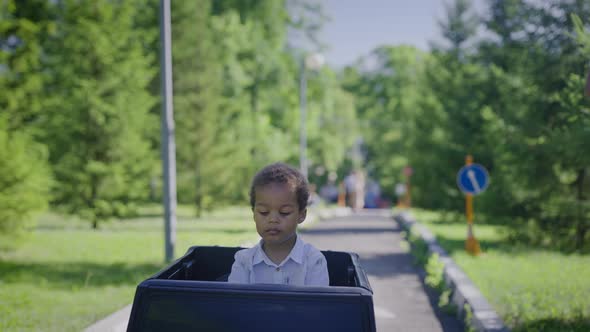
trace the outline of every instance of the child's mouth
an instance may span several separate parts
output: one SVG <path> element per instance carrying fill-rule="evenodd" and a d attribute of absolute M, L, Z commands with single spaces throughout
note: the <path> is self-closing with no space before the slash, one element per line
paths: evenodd
<path fill-rule="evenodd" d="M 270 229 L 266 231 L 267 234 L 272 235 L 277 235 L 280 231 L 276 229 Z"/>

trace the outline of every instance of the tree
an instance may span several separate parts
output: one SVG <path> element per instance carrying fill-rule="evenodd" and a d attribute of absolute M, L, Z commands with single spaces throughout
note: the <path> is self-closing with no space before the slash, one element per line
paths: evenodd
<path fill-rule="evenodd" d="M 48 21 L 43 15 L 43 4 L 35 3 L 24 4 L 8 1 L 0 5 L 0 90 L 4 92 L 0 97 L 0 233 L 21 233 L 33 224 L 33 214 L 44 209 L 48 204 L 51 173 L 48 165 L 46 147 L 34 140 L 42 129 L 38 124 L 43 108 L 43 98 L 42 94 L 45 78 L 42 73 L 42 49 L 41 40 L 50 28 Z"/>
<path fill-rule="evenodd" d="M 11 91 L 0 95 L 0 106 L 4 114 L 8 114 L 7 119 L 8 130 L 26 130 L 31 131 L 38 126 L 39 118 L 43 110 L 43 89 L 46 77 L 43 72 L 42 52 L 43 48 L 42 41 L 54 27 L 49 17 L 47 6 L 43 1 L 32 1 L 26 4 L 11 0 L 1 5 L 0 44 L 0 62 L 2 66 L 0 70 L 0 85 L 3 91 Z"/>
<path fill-rule="evenodd" d="M 476 34 L 479 23 L 479 19 L 472 12 L 472 7 L 471 0 L 454 0 L 453 4 L 445 4 L 446 10 L 446 20 L 438 22 L 443 35 L 449 43 L 451 47 L 451 52 L 456 54 L 459 58 L 463 56 L 463 48 L 465 47 L 465 43 Z"/>
<path fill-rule="evenodd" d="M 174 97 L 179 186 L 180 202 L 194 202 L 199 214 L 211 199 L 211 189 L 216 178 L 210 175 L 211 167 L 215 162 L 212 154 L 216 147 L 222 144 L 218 139 L 221 125 L 220 116 L 222 111 L 219 107 L 221 96 L 221 66 L 217 61 L 218 51 L 211 31 L 210 10 L 210 2 L 173 2 L 171 10 L 172 21 Z"/>
<path fill-rule="evenodd" d="M 130 1 L 116 2 L 104 1 L 65 1 L 60 5 L 58 31 L 47 51 L 52 78 L 49 91 L 49 108 L 47 141 L 49 142 L 51 159 L 59 185 L 56 189 L 56 203 L 92 222 L 94 229 L 101 222 L 113 216 L 127 214 L 133 203 L 145 198 L 149 190 L 150 174 L 154 166 L 155 156 L 146 138 L 146 131 L 156 119 L 149 116 L 148 112 L 155 101 L 146 88 L 155 73 L 153 64 L 154 58 L 146 55 L 142 43 L 142 30 L 134 29 L 137 3 Z"/>
<path fill-rule="evenodd" d="M 360 126 L 363 137 L 368 147 L 368 168 L 373 171 L 372 175 L 379 180 L 385 192 L 392 194 L 395 184 L 400 182 L 402 169 L 410 163 L 413 137 L 418 136 L 414 131 L 416 121 L 421 115 L 428 116 L 419 109 L 419 101 L 422 97 L 420 84 L 423 73 L 426 55 L 414 48 L 405 46 L 391 47 L 382 46 L 373 51 L 371 55 L 373 61 L 378 65 L 371 70 L 355 69 L 348 69 L 347 78 L 344 87 L 356 96 L 357 113 L 360 120 Z"/>
<path fill-rule="evenodd" d="M 33 224 L 33 214 L 46 208 L 50 181 L 49 169 L 47 165 L 47 155 L 45 147 L 35 142 L 26 133 L 8 132 L 5 128 L 6 124 L 0 124 L 0 234 L 19 234 L 29 229 Z"/>
<path fill-rule="evenodd" d="M 587 232 L 587 200 L 584 193 L 587 186 L 586 169 L 590 161 L 583 157 L 585 148 L 577 143 L 587 139 L 582 127 L 586 125 L 587 117 L 584 112 L 587 104 L 582 95 L 584 69 L 588 56 L 572 37 L 575 21 L 570 18 L 570 13 L 590 13 L 590 8 L 582 2 L 554 2 L 548 8 L 517 2 L 512 3 L 510 20 L 503 16 L 493 16 L 488 25 L 501 32 L 501 42 L 494 47 L 486 46 L 484 58 L 498 64 L 493 72 L 489 100 L 490 116 L 495 124 L 495 137 L 505 142 L 504 148 L 495 147 L 497 156 L 507 165 L 501 175 L 510 189 L 505 192 L 512 213 L 532 219 L 543 233 L 529 236 L 533 242 L 544 242 L 560 248 L 583 250 Z M 582 23 L 578 21 L 577 36 L 582 45 L 585 34 Z"/>

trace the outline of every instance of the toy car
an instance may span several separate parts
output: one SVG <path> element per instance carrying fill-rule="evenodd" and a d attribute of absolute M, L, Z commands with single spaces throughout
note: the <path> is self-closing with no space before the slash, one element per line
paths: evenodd
<path fill-rule="evenodd" d="M 226 282 L 234 260 L 234 255 L 241 247 L 195 247 L 190 248 L 185 255 L 163 270 L 138 285 L 127 329 L 128 332 L 145 331 L 255 331 L 259 332 L 282 331 L 363 331 L 372 332 L 376 331 L 371 288 L 365 273 L 358 263 L 358 255 L 346 252 L 322 251 L 327 260 L 330 283 L 327 287 L 262 284 L 236 284 Z"/>

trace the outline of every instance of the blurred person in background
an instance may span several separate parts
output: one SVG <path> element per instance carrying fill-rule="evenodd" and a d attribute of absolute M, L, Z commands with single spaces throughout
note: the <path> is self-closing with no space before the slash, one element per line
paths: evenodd
<path fill-rule="evenodd" d="M 356 177 L 355 172 L 351 172 L 350 174 L 346 176 L 344 180 L 344 184 L 346 196 L 345 195 L 346 206 L 349 207 L 354 208 L 356 200 L 356 187 L 357 189 L 356 181 Z"/>
<path fill-rule="evenodd" d="M 381 190 L 379 184 L 374 180 L 369 178 L 366 188 L 365 200 L 364 207 L 367 208 L 378 208 L 381 192 Z"/>
<path fill-rule="evenodd" d="M 329 175 L 327 183 L 321 187 L 319 194 L 322 199 L 328 203 L 337 203 L 339 191 L 335 181 L 336 179 L 336 174 L 332 172 Z"/>

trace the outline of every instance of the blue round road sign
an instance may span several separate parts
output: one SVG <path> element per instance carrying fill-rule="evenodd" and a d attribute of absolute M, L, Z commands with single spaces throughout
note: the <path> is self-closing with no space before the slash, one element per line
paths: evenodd
<path fill-rule="evenodd" d="M 465 166 L 461 168 L 457 175 L 457 183 L 459 187 L 463 193 L 468 194 L 476 195 L 482 193 L 488 187 L 489 183 L 489 176 L 488 172 L 482 165 L 476 164 L 471 164 Z"/>

